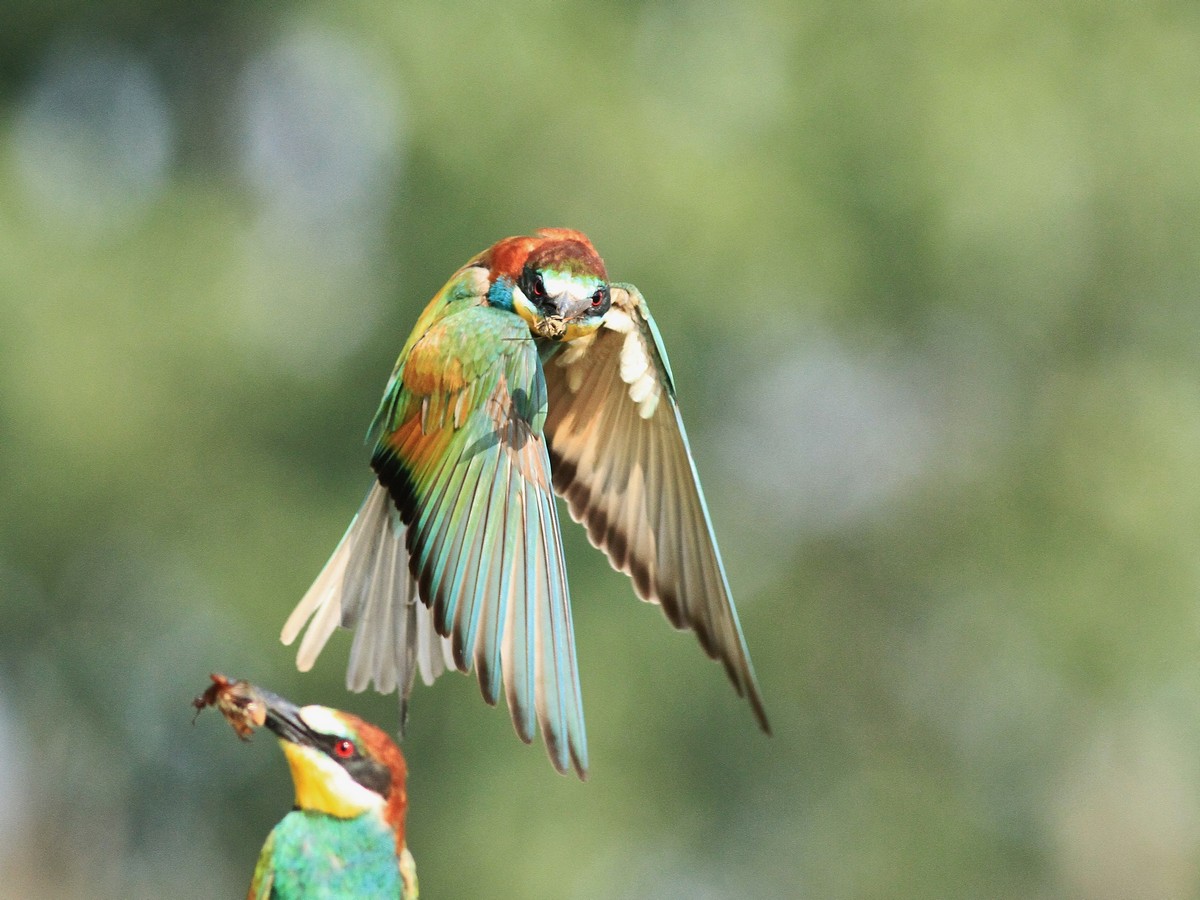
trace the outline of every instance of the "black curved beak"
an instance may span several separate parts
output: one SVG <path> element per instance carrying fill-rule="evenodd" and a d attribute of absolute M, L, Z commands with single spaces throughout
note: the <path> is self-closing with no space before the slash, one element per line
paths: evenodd
<path fill-rule="evenodd" d="M 260 690 L 260 697 L 266 708 L 265 725 L 281 739 L 295 744 L 310 745 L 314 743 L 315 734 L 300 717 L 300 708 L 286 699 L 265 690 Z"/>
<path fill-rule="evenodd" d="M 547 315 L 553 314 L 567 321 L 580 319 L 592 313 L 593 309 L 590 297 L 575 298 L 565 293 L 553 298 L 549 298 L 550 302 L 545 305 L 553 308 L 545 310 Z"/>

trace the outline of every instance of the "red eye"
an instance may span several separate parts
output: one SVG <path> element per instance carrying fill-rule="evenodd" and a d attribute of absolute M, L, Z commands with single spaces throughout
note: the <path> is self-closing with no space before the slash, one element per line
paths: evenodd
<path fill-rule="evenodd" d="M 355 754 L 355 746 L 349 739 L 341 739 L 336 742 L 333 749 L 336 756 L 343 759 L 347 759 Z"/>
<path fill-rule="evenodd" d="M 591 303 L 592 307 L 597 307 L 601 306 L 604 300 L 604 293 L 602 290 L 598 290 L 591 296 Z"/>
<path fill-rule="evenodd" d="M 545 286 L 542 278 L 539 274 L 534 280 L 532 286 L 532 293 L 534 298 L 541 298 L 545 296 Z"/>

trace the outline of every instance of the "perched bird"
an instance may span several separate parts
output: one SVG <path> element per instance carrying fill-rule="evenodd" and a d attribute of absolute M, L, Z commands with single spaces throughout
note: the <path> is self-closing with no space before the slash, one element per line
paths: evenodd
<path fill-rule="evenodd" d="M 769 727 L 683 426 L 661 337 L 638 289 L 609 281 L 604 264 L 586 236 L 568 229 L 542 229 L 534 235 L 505 238 L 461 267 L 423 311 L 400 354 L 367 437 L 376 439 L 372 464 L 377 480 L 326 566 L 284 625 L 281 640 L 289 645 L 312 618 L 296 658 L 299 669 L 309 669 L 337 625 L 356 629 L 346 678 L 350 690 L 400 691 L 402 726 L 416 670 L 428 684 L 446 668 L 476 672 L 485 701 L 496 704 L 502 683 L 517 733 L 528 744 L 539 723 L 554 767 L 586 777 L 587 751 L 566 573 L 554 493 L 559 494 L 615 568 L 631 576 L 637 596 L 660 605 L 674 627 L 693 629 L 706 653 L 722 662 L 738 693 L 747 697 L 764 732 Z"/>
<path fill-rule="evenodd" d="M 261 850 L 247 900 L 317 900 L 321 898 L 392 898 L 417 900 L 418 888 L 414 862 L 406 844 L 406 761 L 387 733 L 349 713 L 314 705 L 299 708 L 282 698 L 247 683 L 213 675 L 213 685 L 194 702 L 198 709 L 215 704 L 243 738 L 263 724 L 277 735 L 290 767 L 295 789 L 295 807 L 273 829 Z"/>

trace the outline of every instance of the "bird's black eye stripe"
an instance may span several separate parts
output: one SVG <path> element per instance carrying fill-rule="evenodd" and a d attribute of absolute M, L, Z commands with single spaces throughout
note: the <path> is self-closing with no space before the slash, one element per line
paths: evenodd
<path fill-rule="evenodd" d="M 528 265 L 523 270 L 518 281 L 518 285 L 527 298 L 535 303 L 539 303 L 547 297 L 545 286 L 542 276 L 536 269 Z"/>
<path fill-rule="evenodd" d="M 386 766 L 372 758 L 364 755 L 354 742 L 350 742 L 353 747 L 353 753 L 344 757 L 338 748 L 346 739 L 336 735 L 315 735 L 317 745 L 328 756 L 344 768 L 356 782 L 386 798 L 390 794 L 391 776 Z"/>
<path fill-rule="evenodd" d="M 390 795 L 391 781 L 391 776 L 387 768 L 382 764 L 372 759 L 361 756 L 357 756 L 347 760 L 338 760 L 355 780 L 366 788 L 379 794 L 386 799 Z"/>

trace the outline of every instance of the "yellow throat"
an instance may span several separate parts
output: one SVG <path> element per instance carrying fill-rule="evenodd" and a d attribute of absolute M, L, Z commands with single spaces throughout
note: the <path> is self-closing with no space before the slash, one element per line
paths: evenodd
<path fill-rule="evenodd" d="M 374 806 L 380 805 L 382 800 L 352 780 L 338 764 L 318 753 L 287 741 L 280 740 L 281 745 L 289 764 L 295 788 L 296 804 L 300 809 L 321 812 L 343 819 L 355 818 Z"/>

